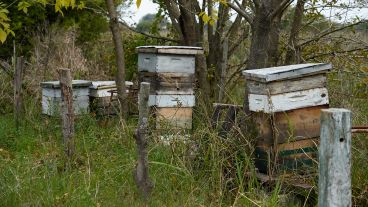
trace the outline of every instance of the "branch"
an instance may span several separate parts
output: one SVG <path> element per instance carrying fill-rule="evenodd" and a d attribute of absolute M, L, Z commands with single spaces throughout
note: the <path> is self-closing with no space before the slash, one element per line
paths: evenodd
<path fill-rule="evenodd" d="M 132 27 L 131 27 L 123 21 L 121 20 L 119 20 L 119 23 L 123 26 L 136 33 L 138 33 L 148 37 L 151 38 L 167 41 L 178 43 L 180 43 L 180 40 L 168 38 L 167 37 L 157 36 L 153 35 L 143 32 L 137 30 Z"/>
<path fill-rule="evenodd" d="M 294 0 L 283 0 L 276 9 L 272 11 L 269 15 L 270 19 L 272 19 L 281 11 L 282 11 L 290 5 L 293 1 Z"/>
<path fill-rule="evenodd" d="M 368 48 L 366 45 L 365 47 L 350 49 L 350 50 L 334 51 L 329 52 L 325 53 L 320 53 L 307 58 L 304 60 L 309 60 L 324 56 L 330 55 L 334 55 L 344 53 L 354 52 L 356 51 L 367 50 Z"/>
<path fill-rule="evenodd" d="M 364 23 L 368 22 L 368 20 L 363 20 L 365 21 L 360 21 L 353 24 L 347 25 L 333 30 L 327 31 L 322 33 L 316 37 L 305 42 L 300 44 L 299 46 L 303 46 L 312 42 L 318 41 L 319 40 L 324 37 L 328 35 L 345 29 L 351 27 Z"/>
<path fill-rule="evenodd" d="M 239 14 L 244 17 L 245 20 L 250 24 L 252 24 L 253 20 L 253 19 L 246 11 L 242 10 L 238 7 L 236 6 L 232 3 L 231 2 L 227 2 L 227 5 L 234 10 Z"/>

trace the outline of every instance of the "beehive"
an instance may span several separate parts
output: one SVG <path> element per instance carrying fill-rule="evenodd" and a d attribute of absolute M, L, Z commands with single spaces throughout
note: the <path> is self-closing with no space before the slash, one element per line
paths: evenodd
<path fill-rule="evenodd" d="M 117 114 L 118 109 L 117 90 L 115 81 L 92 81 L 92 83 L 89 88 L 90 92 L 90 102 L 91 112 L 92 112 L 99 116 L 109 115 L 113 115 Z M 133 85 L 133 83 L 129 81 L 125 81 L 126 89 L 126 93 L 128 93 L 129 95 L 130 90 Z"/>
<path fill-rule="evenodd" d="M 61 108 L 61 90 L 59 81 L 50 81 L 46 82 L 41 82 L 42 92 L 42 113 L 51 116 L 59 116 Z M 89 87 L 91 83 L 90 81 L 82 80 L 72 80 L 73 96 L 73 105 L 74 113 L 77 115 L 84 113 L 89 113 Z"/>
<path fill-rule="evenodd" d="M 329 101 L 328 96 L 326 73 L 333 68 L 330 64 L 316 63 L 310 64 L 302 64 L 242 71 L 245 76 L 248 94 L 249 110 L 254 112 L 253 117 L 256 123 L 258 130 L 258 136 L 256 150 L 256 167 L 262 172 L 269 172 L 274 169 L 292 170 L 305 169 L 301 166 L 309 167 L 313 162 L 316 157 L 316 146 L 320 131 L 320 113 L 321 109 L 328 108 Z"/>
<path fill-rule="evenodd" d="M 156 118 L 156 128 L 161 128 L 167 124 L 173 128 L 177 128 L 192 129 L 192 109 L 195 105 L 195 99 L 193 87 L 194 83 L 195 65 L 195 54 L 203 54 L 203 49 L 199 47 L 173 46 L 145 46 L 137 48 L 138 56 L 138 64 L 139 78 L 140 82 L 148 82 L 151 84 L 149 100 L 149 104 L 153 109 L 154 114 Z"/>

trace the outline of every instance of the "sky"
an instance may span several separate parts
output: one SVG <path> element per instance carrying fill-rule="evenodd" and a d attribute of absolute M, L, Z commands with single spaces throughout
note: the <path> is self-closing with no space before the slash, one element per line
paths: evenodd
<path fill-rule="evenodd" d="M 129 13 L 130 15 L 126 17 L 124 17 L 124 20 L 129 24 L 138 23 L 141 18 L 145 15 L 151 13 L 155 14 L 157 12 L 158 8 L 157 4 L 155 4 L 151 1 L 153 0 L 141 0 L 141 4 L 139 8 L 138 9 L 135 3 L 136 0 L 133 0 L 134 3 L 132 5 L 129 9 Z"/>
<path fill-rule="evenodd" d="M 158 9 L 158 6 L 151 1 L 153 0 L 141 0 L 141 4 L 139 8 L 138 9 L 135 3 L 136 0 L 133 0 L 134 3 L 132 5 L 129 9 L 129 15 L 124 17 L 124 19 L 127 23 L 131 25 L 135 23 L 138 23 L 141 18 L 145 15 L 149 13 L 156 13 Z M 368 8 L 367 8 L 359 10 L 355 9 L 350 11 L 346 14 L 342 14 L 342 19 L 332 18 L 332 20 L 340 22 L 343 22 L 350 21 L 357 16 L 359 16 L 363 18 L 368 18 Z M 338 12 L 340 12 L 336 9 L 328 8 L 321 12 L 326 16 L 330 16 Z M 350 3 L 348 2 L 353 2 L 353 0 L 340 0 L 339 2 Z"/>

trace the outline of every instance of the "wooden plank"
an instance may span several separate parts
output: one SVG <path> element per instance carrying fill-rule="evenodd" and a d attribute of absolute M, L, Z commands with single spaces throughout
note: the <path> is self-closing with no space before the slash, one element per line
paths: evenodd
<path fill-rule="evenodd" d="M 320 133 L 320 114 L 322 109 L 328 108 L 328 105 L 318 106 L 299 109 L 284 112 L 278 112 L 272 115 L 260 112 L 252 115 L 255 121 L 258 131 L 258 138 L 259 142 L 270 144 L 273 144 L 275 140 L 273 139 L 277 139 L 277 143 L 284 143 L 292 141 L 301 140 L 315 137 L 319 137 Z"/>
<path fill-rule="evenodd" d="M 318 201 L 318 206 L 323 207 L 347 207 L 352 206 L 351 172 L 351 126 L 352 120 L 351 115 L 351 111 L 344 109 L 332 109 L 322 110 L 321 117 L 321 140 L 319 152 L 319 181 L 318 188 L 319 192 Z"/>
<path fill-rule="evenodd" d="M 250 111 L 269 113 L 281 112 L 300 108 L 309 107 L 328 104 L 329 103 L 328 94 L 327 88 L 317 88 L 313 89 L 286 93 L 283 94 L 269 95 L 249 94 L 249 107 Z"/>
<path fill-rule="evenodd" d="M 187 56 L 178 56 L 180 55 L 173 56 L 159 55 L 157 61 L 157 65 L 156 72 L 160 73 L 171 72 L 176 73 L 174 72 L 183 73 L 187 73 L 194 74 L 195 70 L 195 57 Z"/>
<path fill-rule="evenodd" d="M 332 65 L 323 63 L 311 63 L 309 64 L 303 64 L 291 65 L 275 67 L 258 69 L 250 70 L 243 70 L 243 74 L 247 80 L 253 80 L 261 82 L 268 82 L 287 79 L 293 79 L 311 75 L 325 73 L 332 69 Z"/>
<path fill-rule="evenodd" d="M 192 55 L 202 54 L 204 53 L 203 48 L 199 47 L 181 46 L 139 46 L 141 47 L 137 47 L 136 50 L 139 53 L 156 53 L 173 54 Z"/>
<path fill-rule="evenodd" d="M 48 97 L 61 97 L 61 92 L 60 88 L 43 88 L 42 91 L 42 95 Z M 83 96 L 87 96 L 89 95 L 89 91 L 88 87 L 85 87 L 81 88 L 73 88 L 73 95 L 74 99 L 76 97 Z"/>
<path fill-rule="evenodd" d="M 275 169 L 277 169 L 276 173 L 279 171 L 295 171 L 300 172 L 302 171 L 313 170 L 315 162 L 313 160 L 317 160 L 317 147 L 319 142 L 319 138 L 309 139 L 296 141 L 288 143 L 279 144 L 275 147 L 271 144 L 261 143 L 257 143 L 255 151 L 256 158 L 255 161 L 255 165 L 260 172 L 265 173 L 271 173 Z"/>
<path fill-rule="evenodd" d="M 260 82 L 252 80 L 247 80 L 247 83 L 246 83 L 248 91 L 251 94 L 256 94 L 271 95 L 291 92 L 311 89 L 316 88 L 323 88 L 327 87 L 327 79 L 325 74 L 319 74 L 317 75 L 309 76 L 301 78 L 295 79 L 286 80 L 270 82 L 268 83 Z"/>
<path fill-rule="evenodd" d="M 170 127 L 187 129 L 192 129 L 192 116 L 193 112 L 192 108 L 157 108 L 155 109 L 156 119 L 156 128 L 158 129 Z"/>
<path fill-rule="evenodd" d="M 149 98 L 149 106 L 166 107 L 178 107 L 176 108 L 185 107 L 191 107 L 195 106 L 195 96 L 193 95 L 178 95 L 172 94 L 174 95 L 150 95 Z"/>
<path fill-rule="evenodd" d="M 52 97 L 42 96 L 42 113 L 51 116 L 59 116 L 61 112 L 61 97 Z M 89 111 L 89 97 L 87 96 L 82 96 L 75 98 L 74 96 L 73 101 L 73 106 L 74 114 L 79 115 L 79 114 L 88 113 Z"/>
<path fill-rule="evenodd" d="M 150 72 L 165 73 L 187 73 L 194 74 L 195 66 L 195 56 L 175 55 L 156 54 L 144 53 L 140 53 L 138 56 L 138 70 L 139 72 L 144 71 Z"/>
<path fill-rule="evenodd" d="M 72 80 L 72 87 L 74 88 L 76 88 L 83 87 L 81 88 L 88 87 L 91 85 L 91 81 L 83 80 Z M 60 82 L 58 81 L 47 81 L 45 82 L 41 82 L 41 87 L 44 88 L 60 88 Z"/>

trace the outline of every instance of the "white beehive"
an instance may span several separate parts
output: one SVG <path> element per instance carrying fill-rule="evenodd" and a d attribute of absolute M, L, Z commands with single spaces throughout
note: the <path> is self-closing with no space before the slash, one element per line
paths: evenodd
<path fill-rule="evenodd" d="M 54 116 L 59 116 L 61 108 L 61 92 L 60 85 L 59 81 L 50 81 L 41 83 L 42 91 L 42 113 L 47 115 Z M 73 96 L 73 108 L 76 115 L 89 112 L 89 87 L 91 83 L 90 81 L 82 80 L 72 80 Z"/>
<path fill-rule="evenodd" d="M 279 112 L 302 108 L 329 104 L 328 93 L 326 86 L 326 73 L 332 68 L 331 64 L 314 63 L 312 64 L 304 64 L 292 65 L 243 71 L 243 75 L 245 76 L 247 83 L 249 106 L 250 111 L 269 113 Z"/>
<path fill-rule="evenodd" d="M 156 127 L 161 128 L 160 122 L 165 121 L 175 128 L 192 128 L 192 109 L 195 105 L 195 99 L 193 87 L 194 83 L 195 65 L 195 56 L 198 54 L 203 54 L 203 49 L 199 47 L 177 46 L 146 46 L 142 47 L 137 47 L 138 57 L 138 69 L 140 77 L 140 82 L 148 82 L 152 85 L 150 87 L 151 89 L 149 99 L 149 106 L 154 107 L 157 121 Z"/>

